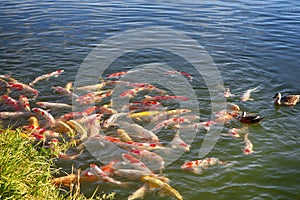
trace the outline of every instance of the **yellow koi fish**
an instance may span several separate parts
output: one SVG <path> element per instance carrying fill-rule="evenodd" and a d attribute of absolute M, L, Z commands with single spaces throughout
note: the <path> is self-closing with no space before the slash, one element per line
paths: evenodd
<path fill-rule="evenodd" d="M 178 191 L 171 187 L 170 185 L 155 177 L 149 176 L 143 176 L 141 179 L 141 181 L 149 185 L 150 189 L 153 188 L 157 188 L 159 189 L 159 193 L 161 193 L 169 196 L 174 197 L 179 200 L 183 200 L 183 198 Z"/>

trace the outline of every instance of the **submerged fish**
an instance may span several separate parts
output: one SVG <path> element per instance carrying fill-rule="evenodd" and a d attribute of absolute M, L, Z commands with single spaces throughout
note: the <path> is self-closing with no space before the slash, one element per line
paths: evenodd
<path fill-rule="evenodd" d="M 56 77 L 58 77 L 62 72 L 63 74 L 64 70 L 56 70 L 56 71 L 45 74 L 38 77 L 34 79 L 35 80 L 28 84 L 31 86 L 32 86 L 36 83 L 40 81 L 48 79 L 53 76 Z"/>
<path fill-rule="evenodd" d="M 260 86 L 256 87 L 251 89 L 249 89 L 241 96 L 240 100 L 242 101 L 255 100 L 251 98 L 250 97 L 251 92 L 253 92 L 257 90 Z"/>
<path fill-rule="evenodd" d="M 253 153 L 253 145 L 251 141 L 250 141 L 248 137 L 248 133 L 247 133 L 244 138 L 245 146 L 243 151 L 245 155 L 246 154 L 247 155 Z"/>

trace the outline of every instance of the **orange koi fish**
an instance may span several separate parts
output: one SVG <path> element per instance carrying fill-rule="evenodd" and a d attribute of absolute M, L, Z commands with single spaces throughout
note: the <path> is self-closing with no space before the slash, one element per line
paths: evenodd
<path fill-rule="evenodd" d="M 14 108 L 15 111 L 19 111 L 20 110 L 19 103 L 18 101 L 11 97 L 7 95 L 2 95 L 2 99 L 4 102 L 6 104 Z"/>
<path fill-rule="evenodd" d="M 62 72 L 63 74 L 64 70 L 56 70 L 56 71 L 42 75 L 36 78 L 30 83 L 28 84 L 31 86 L 32 86 L 36 83 L 40 81 L 48 79 L 53 76 L 56 77 L 58 77 Z"/>
<path fill-rule="evenodd" d="M 20 95 L 19 97 L 19 101 L 22 109 L 28 112 L 31 112 L 29 101 L 25 95 Z"/>

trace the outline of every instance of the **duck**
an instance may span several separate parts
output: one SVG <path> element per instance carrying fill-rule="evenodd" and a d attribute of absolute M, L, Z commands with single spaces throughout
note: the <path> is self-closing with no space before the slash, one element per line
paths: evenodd
<path fill-rule="evenodd" d="M 240 116 L 238 116 L 238 120 L 242 123 L 251 124 L 255 124 L 260 122 L 263 118 L 262 116 L 258 115 L 247 115 L 247 114 L 244 110 Z"/>
<path fill-rule="evenodd" d="M 275 102 L 273 103 L 276 105 L 293 106 L 295 106 L 300 100 L 300 95 L 291 95 L 283 96 L 282 98 L 281 93 L 278 92 L 277 94 L 276 92 L 272 98 L 276 98 Z"/>

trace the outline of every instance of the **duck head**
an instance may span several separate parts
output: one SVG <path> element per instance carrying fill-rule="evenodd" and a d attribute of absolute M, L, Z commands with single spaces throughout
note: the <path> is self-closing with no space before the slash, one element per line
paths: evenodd
<path fill-rule="evenodd" d="M 281 93 L 275 93 L 273 97 L 271 98 L 275 99 L 273 98 L 280 99 L 281 99 Z"/>

